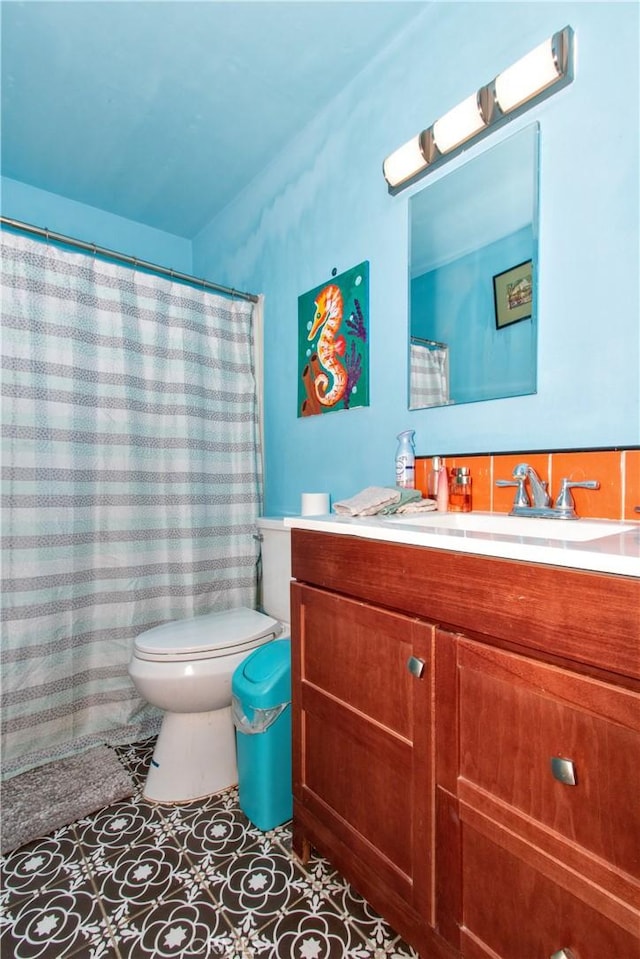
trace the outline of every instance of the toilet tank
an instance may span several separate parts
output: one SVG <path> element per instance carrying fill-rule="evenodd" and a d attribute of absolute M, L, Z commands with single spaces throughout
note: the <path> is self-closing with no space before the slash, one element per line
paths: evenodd
<path fill-rule="evenodd" d="M 291 537 L 291 530 L 284 526 L 284 521 L 280 518 L 258 517 L 257 522 L 258 531 L 261 535 L 262 567 L 262 606 L 265 612 L 284 623 L 290 624 Z"/>

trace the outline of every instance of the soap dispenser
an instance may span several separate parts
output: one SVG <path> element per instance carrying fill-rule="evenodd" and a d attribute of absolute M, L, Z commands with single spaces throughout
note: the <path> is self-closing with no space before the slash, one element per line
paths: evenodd
<path fill-rule="evenodd" d="M 449 501 L 449 510 L 456 512 L 469 512 L 472 508 L 472 482 L 469 467 L 458 467 L 452 470 L 451 475 Z"/>
<path fill-rule="evenodd" d="M 410 489 L 415 489 L 415 457 L 414 442 L 413 438 L 415 434 L 415 430 L 408 430 L 400 433 L 397 437 L 399 442 L 396 454 L 395 466 L 396 476 L 396 486 L 401 488 Z"/>
<path fill-rule="evenodd" d="M 443 461 L 438 474 L 438 484 L 436 500 L 436 507 L 438 512 L 447 512 L 449 504 L 449 480 L 446 467 Z"/>

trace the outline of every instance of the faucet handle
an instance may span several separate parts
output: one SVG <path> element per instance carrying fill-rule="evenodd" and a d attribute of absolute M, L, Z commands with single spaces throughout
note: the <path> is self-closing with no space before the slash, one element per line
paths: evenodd
<path fill-rule="evenodd" d="M 553 508 L 562 510 L 575 511 L 575 505 L 574 499 L 570 491 L 573 488 L 598 489 L 600 484 L 597 480 L 579 481 L 572 481 L 568 478 L 563 478 L 561 482 L 561 488 Z"/>
<path fill-rule="evenodd" d="M 518 475 L 512 480 L 497 480 L 495 485 L 499 487 L 518 487 L 513 504 L 513 508 L 520 507 L 527 507 L 531 506 L 527 492 L 525 488 L 526 475 Z"/>

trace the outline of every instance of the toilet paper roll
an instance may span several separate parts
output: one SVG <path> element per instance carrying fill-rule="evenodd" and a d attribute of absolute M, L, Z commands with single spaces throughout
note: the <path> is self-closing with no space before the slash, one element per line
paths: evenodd
<path fill-rule="evenodd" d="M 330 498 L 328 493 L 321 493 L 303 492 L 301 498 L 301 515 L 305 516 L 324 515 L 330 513 Z"/>

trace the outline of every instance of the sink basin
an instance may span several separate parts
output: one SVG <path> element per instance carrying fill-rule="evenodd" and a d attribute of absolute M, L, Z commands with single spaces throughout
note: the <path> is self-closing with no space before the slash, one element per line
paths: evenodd
<path fill-rule="evenodd" d="M 393 515 L 385 518 L 391 523 L 405 525 L 418 526 L 431 533 L 440 530 L 451 530 L 466 533 L 476 533 L 557 540 L 569 542 L 587 542 L 635 529 L 640 529 L 639 524 L 626 524 L 605 520 L 565 520 L 535 517 L 519 517 L 501 514 L 475 512 L 467 513 L 439 513 L 434 511 L 423 514 Z"/>

